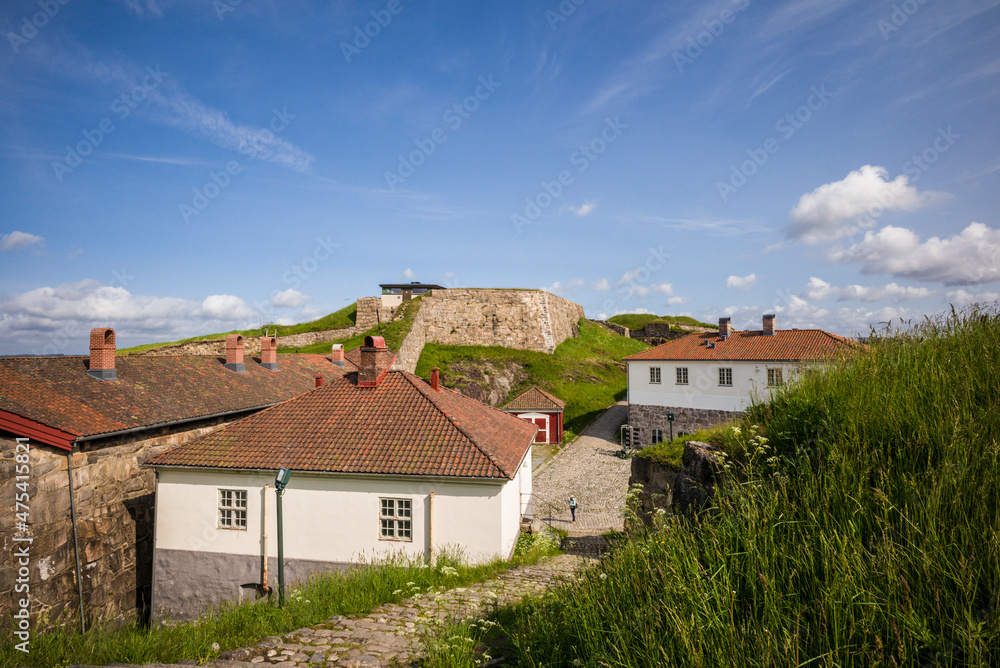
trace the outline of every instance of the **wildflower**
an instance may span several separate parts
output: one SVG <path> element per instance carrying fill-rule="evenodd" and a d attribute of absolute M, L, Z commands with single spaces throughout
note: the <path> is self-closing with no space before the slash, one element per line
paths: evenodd
<path fill-rule="evenodd" d="M 576 666 L 580 666 L 582 665 L 582 661 L 578 658 L 573 660 L 573 665 Z"/>
<path fill-rule="evenodd" d="M 601 573 L 599 577 L 603 581 L 607 579 L 607 574 L 605 573 Z"/>
<path fill-rule="evenodd" d="M 394 596 L 395 596 L 401 593 L 402 593 L 403 590 L 401 589 L 397 589 L 392 592 L 393 597 Z"/>
<path fill-rule="evenodd" d="M 733 433 L 737 436 L 741 434 L 741 430 L 739 426 L 733 426 L 732 429 Z"/>

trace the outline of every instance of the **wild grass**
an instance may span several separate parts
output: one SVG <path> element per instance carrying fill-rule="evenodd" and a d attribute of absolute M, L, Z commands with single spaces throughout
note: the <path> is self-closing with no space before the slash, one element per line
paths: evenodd
<path fill-rule="evenodd" d="M 377 560 L 351 570 L 320 575 L 290 589 L 285 608 L 276 605 L 276 598 L 220 606 L 194 621 L 143 628 L 136 624 L 100 624 L 82 634 L 72 627 L 32 633 L 29 654 L 15 650 L 12 643 L 0 643 L 0 667 L 33 666 L 48 668 L 77 664 L 100 665 L 116 662 L 133 664 L 178 662 L 184 660 L 208 661 L 217 658 L 221 652 L 253 644 L 266 637 L 279 635 L 324 621 L 335 615 L 361 614 L 381 604 L 400 600 L 431 589 L 446 589 L 493 577 L 506 568 L 537 561 L 558 551 L 558 544 L 530 538 L 516 546 L 514 558 L 480 565 L 467 565 L 454 553 L 439 556 L 433 569 L 419 561 L 400 558 Z"/>
<path fill-rule="evenodd" d="M 333 341 L 319 342 L 305 346 L 293 347 L 279 347 L 279 353 L 307 353 L 322 354 L 329 353 L 333 342 L 343 344 L 345 352 L 358 348 L 362 345 L 366 336 L 383 336 L 387 346 L 392 350 L 398 352 L 405 338 L 409 333 L 414 319 L 419 311 L 422 297 L 416 297 L 402 304 L 397 312 L 396 317 L 392 320 L 350 337 Z"/>
<path fill-rule="evenodd" d="M 900 331 L 888 331 L 870 339 L 870 350 L 828 372 L 814 375 L 753 408 L 728 436 L 730 483 L 715 496 L 715 509 L 696 520 L 668 514 L 658 529 L 633 537 L 586 574 L 581 583 L 500 611 L 494 619 L 499 625 L 473 638 L 495 656 L 500 646 L 512 664 L 527 666 L 1000 666 L 1000 316 L 978 309 Z M 435 658 L 428 665 L 450 665 Z"/>
<path fill-rule="evenodd" d="M 485 361 L 501 367 L 514 366 L 526 376 L 509 391 L 506 400 L 512 399 L 535 384 L 566 402 L 564 414 L 564 441 L 569 441 L 606 408 L 625 396 L 626 378 L 622 358 L 648 348 L 645 343 L 611 333 L 595 324 L 582 319 L 579 324 L 579 337 L 567 339 L 557 347 L 553 354 L 496 347 L 474 346 L 448 346 L 430 343 L 425 346 L 416 370 L 418 376 L 428 377 L 433 366 L 442 368 L 442 382 L 449 387 L 459 387 L 470 382 L 460 369 L 469 365 L 480 368 Z"/>
<path fill-rule="evenodd" d="M 608 321 L 628 328 L 631 330 L 641 330 L 648 324 L 652 322 L 711 328 L 717 328 L 717 325 L 700 322 L 693 318 L 686 316 L 660 316 L 653 314 L 643 314 L 636 313 L 632 314 L 619 314 L 607 319 Z"/>

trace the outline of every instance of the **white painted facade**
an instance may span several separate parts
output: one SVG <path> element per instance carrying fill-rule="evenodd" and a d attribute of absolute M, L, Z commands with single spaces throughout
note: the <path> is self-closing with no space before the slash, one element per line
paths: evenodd
<path fill-rule="evenodd" d="M 402 302 L 402 294 L 380 294 L 382 306 L 388 309 L 394 309 L 400 306 Z"/>
<path fill-rule="evenodd" d="M 766 398 L 774 388 L 768 386 L 768 369 L 781 369 L 783 383 L 791 382 L 802 369 L 801 362 L 712 361 L 692 360 L 669 361 L 665 360 L 628 360 L 627 365 L 628 387 L 628 402 L 633 405 L 643 405 L 739 412 L 746 410 L 754 398 Z M 732 386 L 724 386 L 719 383 L 719 368 L 732 369 Z M 687 368 L 687 384 L 677 384 L 677 368 Z M 660 368 L 660 383 L 651 382 L 650 368 Z"/>
<path fill-rule="evenodd" d="M 401 552 L 416 559 L 429 557 L 432 532 L 434 555 L 444 549 L 461 550 L 466 561 L 481 562 L 511 554 L 519 536 L 523 494 L 531 493 L 531 452 L 530 448 L 514 480 L 375 475 L 358 475 L 294 472 L 282 498 L 285 559 L 346 563 Z M 264 555 L 265 533 L 268 557 L 277 557 L 277 529 L 274 472 L 158 467 L 154 549 L 258 556 Z M 384 540 L 380 538 L 380 502 L 384 498 L 411 500 L 411 540 Z M 220 489 L 247 491 L 246 529 L 219 528 Z"/>

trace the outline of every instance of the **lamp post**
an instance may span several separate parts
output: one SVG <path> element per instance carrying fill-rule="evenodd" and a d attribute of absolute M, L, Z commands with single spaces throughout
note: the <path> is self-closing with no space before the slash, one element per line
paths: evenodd
<path fill-rule="evenodd" d="M 277 519 L 277 542 L 278 564 L 279 606 L 283 606 L 285 601 L 284 559 L 283 558 L 283 528 L 282 505 L 282 498 L 284 490 L 291 476 L 291 471 L 285 468 L 280 468 L 276 475 L 275 484 Z"/>
<path fill-rule="evenodd" d="M 670 441 L 673 442 L 673 430 L 674 412 L 668 412 L 667 415 L 670 431 Z"/>

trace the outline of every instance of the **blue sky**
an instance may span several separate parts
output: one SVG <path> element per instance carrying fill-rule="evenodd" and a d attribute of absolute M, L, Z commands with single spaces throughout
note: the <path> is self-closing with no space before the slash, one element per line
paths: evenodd
<path fill-rule="evenodd" d="M 413 280 L 465 287 L 541 287 L 581 303 L 589 318 L 641 310 L 710 320 L 729 314 L 737 328 L 758 328 L 762 312 L 777 312 L 779 328 L 818 327 L 842 334 L 866 333 L 870 325 L 1000 298 L 1000 10 L 998 1 L 729 0 L 703 3 L 587 1 L 430 3 L 396 0 L 353 2 L 126 0 L 91 3 L 67 0 L 5 1 L 0 17 L 0 353 L 85 353 L 91 326 L 114 325 L 121 346 L 260 324 L 306 321 L 378 291 L 378 283 Z"/>

